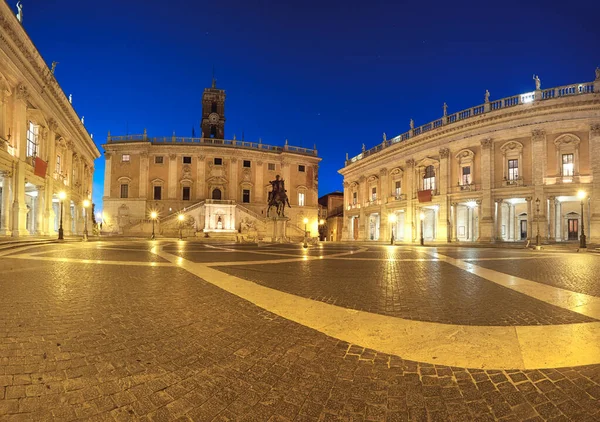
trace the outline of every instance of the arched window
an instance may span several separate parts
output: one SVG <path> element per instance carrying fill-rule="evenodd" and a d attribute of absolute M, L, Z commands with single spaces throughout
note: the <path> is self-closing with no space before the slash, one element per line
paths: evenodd
<path fill-rule="evenodd" d="M 423 189 L 426 190 L 435 190 L 435 173 L 434 166 L 430 165 L 425 168 L 425 169 L 423 181 Z"/>
<path fill-rule="evenodd" d="M 221 190 L 217 188 L 213 190 L 212 195 L 212 199 L 215 200 L 221 200 Z"/>

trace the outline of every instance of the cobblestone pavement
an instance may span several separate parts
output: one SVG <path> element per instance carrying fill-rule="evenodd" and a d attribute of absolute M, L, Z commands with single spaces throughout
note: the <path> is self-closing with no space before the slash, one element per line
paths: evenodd
<path fill-rule="evenodd" d="M 118 241 L 43 246 L 0 253 L 0 401 L 0 420 L 56 420 L 335 421 L 563 421 L 600 421 L 600 364 L 564 368 L 499 370 L 462 368 L 412 361 L 333 338 L 268 311 L 227 292 L 154 254 L 158 247 L 192 261 L 224 265 L 215 267 L 267 286 L 320 300 L 329 295 L 339 307 L 358 307 L 364 300 L 370 312 L 405 312 L 389 315 L 453 323 L 464 319 L 486 325 L 586 323 L 592 319 L 515 292 L 429 257 L 416 248 L 355 247 L 350 245 L 327 245 L 306 250 L 295 246 L 208 246 L 184 242 L 143 242 Z M 474 261 L 483 266 L 498 264 L 497 271 L 516 271 L 519 276 L 546 284 L 553 267 L 567 279 L 569 268 L 576 272 L 567 280 L 576 292 L 588 288 L 587 268 L 598 264 L 600 257 L 573 255 L 556 259 L 530 259 L 527 252 L 510 251 L 511 261 Z M 474 250 L 461 258 L 494 258 L 487 250 Z M 275 269 L 284 268 L 286 277 L 274 278 L 265 260 L 272 260 Z M 275 263 L 295 256 L 299 262 Z M 241 265 L 226 264 L 239 259 Z"/>

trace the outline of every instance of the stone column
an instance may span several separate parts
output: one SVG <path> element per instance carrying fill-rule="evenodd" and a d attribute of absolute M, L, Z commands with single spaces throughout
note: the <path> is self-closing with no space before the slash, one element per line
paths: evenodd
<path fill-rule="evenodd" d="M 2 202 L 2 213 L 0 223 L 0 235 L 8 236 L 11 235 L 11 207 L 12 199 L 11 197 L 13 180 L 12 179 L 12 173 L 8 171 L 4 171 L 6 172 L 0 173 L 3 177 Z"/>
<path fill-rule="evenodd" d="M 496 240 L 500 241 L 504 240 L 502 236 L 502 221 L 503 217 L 502 212 L 503 199 L 495 199 L 497 211 L 496 214 Z"/>
<path fill-rule="evenodd" d="M 548 197 L 549 207 L 549 233 L 548 237 L 550 241 L 556 241 L 556 236 L 555 231 L 556 227 L 555 204 L 556 200 L 554 196 L 550 196 Z"/>
<path fill-rule="evenodd" d="M 512 204 L 509 204 L 509 217 L 508 226 L 509 236 L 509 240 L 514 241 L 515 239 L 515 227 L 516 221 L 515 208 L 515 204 L 510 203 Z"/>
<path fill-rule="evenodd" d="M 544 130 L 533 130 L 531 135 L 532 145 L 532 176 L 534 187 L 534 195 L 533 200 L 540 199 L 540 207 L 539 214 L 536 218 L 536 234 L 537 236 L 537 223 L 539 219 L 540 234 L 540 238 L 543 239 L 547 237 L 547 208 L 543 205 L 546 203 L 544 189 L 544 179 L 546 175 L 547 164 L 546 143 L 546 134 Z M 535 236 L 530 236 L 534 238 Z"/>
<path fill-rule="evenodd" d="M 440 200 L 436 230 L 436 239 L 439 241 L 443 241 L 450 242 L 450 222 L 448 212 L 448 198 L 447 196 L 450 179 L 449 170 L 450 170 L 449 161 L 450 150 L 447 148 L 443 148 L 439 150 L 440 156 L 440 164 L 439 171 L 440 175 L 439 184 L 439 194 Z"/>
<path fill-rule="evenodd" d="M 168 179 L 167 198 L 169 199 L 176 199 L 177 197 L 177 154 L 169 154 L 169 161 Z"/>
<path fill-rule="evenodd" d="M 476 201 L 478 210 L 477 215 L 477 220 L 476 222 L 473 218 L 472 225 L 473 223 L 473 228 L 476 229 L 476 241 L 481 241 L 482 233 L 482 228 L 483 202 L 482 200 L 478 200 Z"/>
<path fill-rule="evenodd" d="M 590 130 L 590 153 L 589 157 L 595 157 L 591 161 L 591 167 L 593 178 L 592 185 L 589 194 L 590 200 L 590 204 L 589 208 L 590 212 L 590 225 L 585 228 L 589 243 L 596 243 L 600 242 L 600 159 L 597 158 L 600 157 L 600 121 L 591 125 Z M 600 84 L 600 80 L 596 80 L 597 84 Z"/>
<path fill-rule="evenodd" d="M 68 140 L 66 144 L 66 148 L 65 167 L 66 167 L 65 174 L 65 179 L 67 180 L 67 184 L 72 191 L 74 191 L 73 170 L 73 153 L 74 145 L 72 141 Z"/>
<path fill-rule="evenodd" d="M 105 151 L 105 166 L 104 185 L 104 189 L 103 198 L 111 198 L 111 187 L 112 159 L 113 153 L 109 151 Z"/>
<path fill-rule="evenodd" d="M 485 242 L 493 241 L 494 237 L 494 229 L 493 212 L 494 210 L 492 198 L 493 167 L 494 163 L 493 150 L 493 143 L 492 139 L 486 139 L 481 141 L 481 168 L 482 196 L 479 214 L 479 240 Z"/>
<path fill-rule="evenodd" d="M 380 233 L 379 240 L 388 241 L 391 239 L 391 229 L 387 214 L 387 207 L 386 203 L 388 194 L 390 193 L 386 193 L 388 182 L 388 172 L 386 168 L 382 168 L 380 171 L 380 182 L 377 197 L 381 203 L 380 210 Z"/>
<path fill-rule="evenodd" d="M 198 202 L 207 198 L 205 169 L 206 167 L 206 155 L 198 155 L 197 166 L 196 191 L 196 198 Z"/>
<path fill-rule="evenodd" d="M 406 197 L 406 208 L 404 236 L 405 241 L 415 242 L 416 238 L 415 222 L 414 207 L 414 202 L 413 198 L 415 194 L 413 178 L 414 178 L 414 171 L 415 159 L 410 159 L 405 161 L 406 167 L 404 174 L 405 175 Z"/>
<path fill-rule="evenodd" d="M 452 242 L 456 242 L 458 241 L 457 234 L 458 214 L 458 203 L 452 203 L 451 205 L 452 219 L 452 235 L 451 240 Z"/>
<path fill-rule="evenodd" d="M 365 240 L 366 236 L 365 233 L 365 229 L 368 225 L 366 221 L 366 215 L 364 209 L 366 202 L 366 195 L 365 190 L 366 180 L 365 176 L 360 176 L 358 183 L 359 183 L 358 188 L 358 203 L 360 207 L 359 218 L 358 231 L 358 235 L 357 240 Z"/>
<path fill-rule="evenodd" d="M 146 200 L 148 196 L 148 192 L 147 191 L 148 187 L 149 157 L 148 152 L 143 150 L 140 154 L 139 180 L 139 198 Z"/>
<path fill-rule="evenodd" d="M 532 201 L 532 197 L 528 197 L 526 198 L 527 204 L 527 240 L 531 240 L 532 238 L 533 223 Z"/>
<path fill-rule="evenodd" d="M 27 119 L 26 112 L 29 95 L 27 89 L 24 85 L 18 85 L 13 117 L 14 126 L 15 145 L 17 149 L 17 156 L 19 159 L 16 166 L 13 184 L 12 224 L 12 236 L 16 237 L 29 234 L 26 228 L 27 210 L 25 199 L 25 182 L 27 142 Z"/>
<path fill-rule="evenodd" d="M 255 169 L 254 168 L 255 174 L 255 185 L 253 195 L 254 199 L 251 199 L 251 202 L 255 202 L 259 204 L 266 204 L 266 198 L 264 198 L 264 165 L 263 161 L 259 160 Z"/>
<path fill-rule="evenodd" d="M 8 141 L 8 131 L 7 118 L 8 98 L 12 93 L 10 87 L 5 79 L 1 77 L 0 82 L 0 138 Z M 0 149 L 4 147 L 3 143 L 0 139 Z"/>
<path fill-rule="evenodd" d="M 43 186 L 37 186 L 38 194 L 34 201 L 34 206 L 35 234 L 40 235 L 45 235 L 44 222 L 44 211 L 45 187 Z"/>

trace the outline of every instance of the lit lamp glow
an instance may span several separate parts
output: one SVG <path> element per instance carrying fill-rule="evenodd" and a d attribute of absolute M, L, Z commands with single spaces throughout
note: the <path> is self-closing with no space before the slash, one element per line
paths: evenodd
<path fill-rule="evenodd" d="M 150 215 L 152 222 L 152 229 L 151 240 L 154 240 L 155 238 L 155 220 L 157 219 L 158 215 L 159 214 L 155 211 L 151 211 Z"/>
<path fill-rule="evenodd" d="M 66 198 L 66 194 L 64 191 L 60 191 L 58 195 L 60 202 L 60 222 L 58 234 L 58 240 L 64 240 L 63 221 L 63 203 Z"/>
<path fill-rule="evenodd" d="M 91 205 L 90 200 L 86 199 L 83 201 L 84 217 L 84 224 L 83 241 L 88 241 L 88 236 L 87 223 L 88 213 L 87 208 Z"/>
<path fill-rule="evenodd" d="M 395 214 L 390 214 L 388 217 L 388 221 L 390 222 L 391 228 L 391 245 L 394 245 L 394 239 L 395 241 L 394 232 L 394 224 L 396 223 L 397 219 Z"/>
<path fill-rule="evenodd" d="M 182 240 L 182 223 L 184 219 L 184 215 L 183 214 L 179 214 L 178 216 L 179 226 L 179 240 Z"/>
<path fill-rule="evenodd" d="M 580 245 L 580 249 L 587 249 L 585 232 L 584 225 L 584 201 L 586 198 L 586 192 L 582 190 L 580 190 L 577 195 L 581 202 L 581 226 Z"/>

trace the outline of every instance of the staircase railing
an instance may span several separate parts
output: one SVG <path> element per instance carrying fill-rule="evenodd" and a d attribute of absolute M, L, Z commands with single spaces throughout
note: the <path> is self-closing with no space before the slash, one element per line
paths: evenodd
<path fill-rule="evenodd" d="M 181 213 L 185 213 L 193 210 L 205 204 L 205 201 L 200 201 L 188 207 L 186 207 L 182 209 L 172 213 L 159 220 L 162 223 L 171 220 L 175 218 Z"/>

